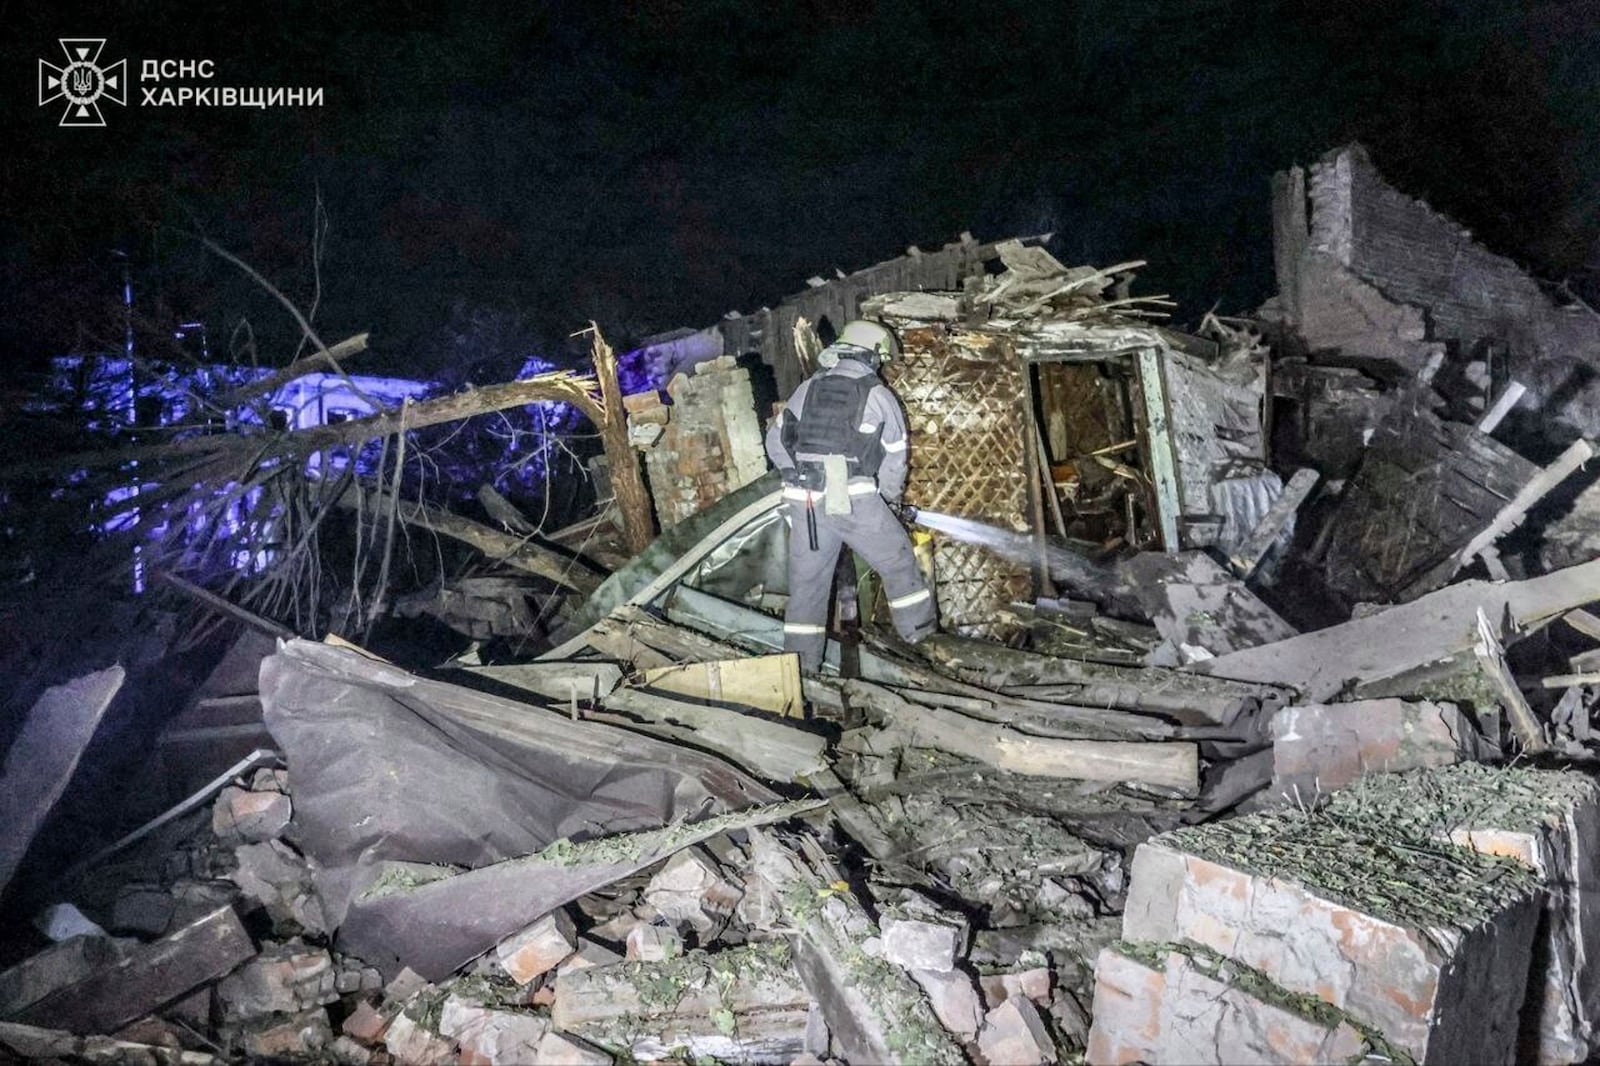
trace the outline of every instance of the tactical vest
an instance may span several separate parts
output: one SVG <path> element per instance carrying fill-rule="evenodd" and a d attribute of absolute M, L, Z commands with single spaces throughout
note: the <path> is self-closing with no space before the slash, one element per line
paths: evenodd
<path fill-rule="evenodd" d="M 811 379 L 792 441 L 787 443 L 805 482 L 809 485 L 815 476 L 820 487 L 820 472 L 809 469 L 821 464 L 801 456 L 844 455 L 851 476 L 875 476 L 885 454 L 879 434 L 859 431 L 871 391 L 881 383 L 874 373 L 856 377 L 826 372 Z"/>

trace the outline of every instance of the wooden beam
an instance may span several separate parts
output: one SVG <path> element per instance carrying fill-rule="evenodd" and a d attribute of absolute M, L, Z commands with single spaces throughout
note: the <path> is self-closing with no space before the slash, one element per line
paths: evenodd
<path fill-rule="evenodd" d="M 1290 686 L 1312 702 L 1329 702 L 1353 684 L 1376 683 L 1472 649 L 1476 642 L 1473 615 L 1480 606 L 1493 618 L 1509 617 L 1512 627 L 1524 631 L 1600 598 L 1600 559 L 1529 579 L 1497 583 L 1474 580 L 1464 581 L 1361 618 L 1266 645 L 1245 649 L 1192 666 L 1191 670 L 1216 677 Z"/>
<path fill-rule="evenodd" d="M 1544 688 L 1568 688 L 1589 685 L 1600 684 L 1600 673 L 1574 673 L 1570 674 L 1554 675 L 1543 678 L 1541 683 Z"/>
<path fill-rule="evenodd" d="M 1540 723 L 1527 703 L 1505 663 L 1499 639 L 1483 608 L 1479 607 L 1476 612 L 1477 641 L 1474 647 L 1474 652 L 1485 674 L 1495 690 L 1512 726 L 1526 753 L 1535 754 L 1548 750 L 1549 746 Z"/>
<path fill-rule="evenodd" d="M 1596 641 L 1600 641 L 1600 618 L 1582 608 L 1576 608 L 1562 615 L 1562 620 L 1572 628 Z"/>
<path fill-rule="evenodd" d="M 1136 362 L 1144 410 L 1152 487 L 1157 513 L 1153 516 L 1159 529 L 1163 551 L 1176 552 L 1180 547 L 1177 523 L 1181 507 L 1177 476 L 1176 456 L 1171 437 L 1163 371 L 1159 351 L 1153 347 L 1139 350 Z"/>
<path fill-rule="evenodd" d="M 1005 772 L 1033 776 L 1119 783 L 1134 780 L 1189 796 L 1198 794 L 1198 750 L 1193 743 L 1178 741 L 1145 742 L 1080 740 L 1032 736 L 1006 727 L 971 719 L 952 711 L 912 703 L 887 688 L 863 681 L 844 681 L 843 688 L 854 704 L 882 716 L 887 724 L 881 743 L 889 747 L 909 747 L 939 750 L 979 761 Z"/>
<path fill-rule="evenodd" d="M 1529 509 L 1556 487 L 1594 454 L 1594 447 L 1586 440 L 1580 439 L 1572 444 L 1555 460 L 1530 481 L 1504 506 L 1487 527 L 1474 537 L 1455 557 L 1457 568 L 1464 565 L 1480 552 L 1520 524 Z"/>
<path fill-rule="evenodd" d="M 140 946 L 118 962 L 101 968 L 84 980 L 53 993 L 25 1010 L 16 1020 L 29 1024 L 52 1026 L 80 1034 L 107 1034 L 222 976 L 256 954 L 255 947 L 230 905 L 209 913 L 165 938 Z"/>
<path fill-rule="evenodd" d="M 1264 556 L 1276 542 L 1284 527 L 1304 502 L 1319 478 L 1318 472 L 1311 468 L 1302 468 L 1296 472 L 1245 541 L 1230 557 L 1229 564 L 1237 576 L 1247 580 L 1255 572 Z"/>
<path fill-rule="evenodd" d="M 1520 400 L 1527 390 L 1521 382 L 1511 381 L 1494 405 L 1488 410 L 1476 425 L 1478 431 L 1485 434 L 1491 433 Z"/>

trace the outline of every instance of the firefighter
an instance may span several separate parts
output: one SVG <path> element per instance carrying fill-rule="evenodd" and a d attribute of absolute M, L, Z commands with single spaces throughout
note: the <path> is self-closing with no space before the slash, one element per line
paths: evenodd
<path fill-rule="evenodd" d="M 784 628 L 786 650 L 798 653 L 802 669 L 815 673 L 822 664 L 835 565 L 842 546 L 848 546 L 880 575 L 899 635 L 914 644 L 935 630 L 936 620 L 933 598 L 916 561 L 908 535 L 898 519 L 907 473 L 907 433 L 900 402 L 876 374 L 880 365 L 897 352 L 895 336 L 879 323 L 860 320 L 847 323 L 837 340 L 818 355 L 819 371 L 798 387 L 768 431 L 765 444 L 769 458 L 782 474 L 790 521 L 789 595 Z"/>

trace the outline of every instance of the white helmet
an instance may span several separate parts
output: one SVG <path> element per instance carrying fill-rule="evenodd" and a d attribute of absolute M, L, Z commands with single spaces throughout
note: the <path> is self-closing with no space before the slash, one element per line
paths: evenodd
<path fill-rule="evenodd" d="M 893 333 L 881 324 L 866 320 L 856 320 L 847 324 L 834 342 L 826 347 L 818 356 L 818 364 L 826 370 L 836 366 L 841 358 L 858 358 L 875 368 L 898 354 L 898 343 Z"/>
<path fill-rule="evenodd" d="M 846 324 L 838 337 L 838 342 L 865 349 L 876 351 L 880 362 L 888 361 L 898 354 L 898 343 L 894 333 L 881 324 L 870 320 L 855 320 Z"/>

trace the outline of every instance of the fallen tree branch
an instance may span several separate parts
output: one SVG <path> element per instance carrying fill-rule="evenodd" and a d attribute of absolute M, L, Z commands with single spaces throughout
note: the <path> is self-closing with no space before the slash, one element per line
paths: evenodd
<path fill-rule="evenodd" d="M 432 505 L 410 500 L 400 500 L 399 519 L 409 525 L 429 530 L 472 547 L 496 563 L 521 572 L 544 578 L 586 596 L 598 588 L 604 577 L 578 558 L 564 555 L 522 537 L 513 536 Z M 381 513 L 396 503 L 391 493 L 368 489 L 343 494 L 337 502 L 341 508 Z"/>

